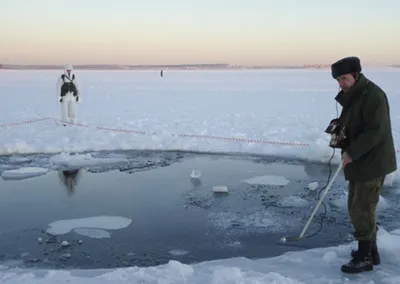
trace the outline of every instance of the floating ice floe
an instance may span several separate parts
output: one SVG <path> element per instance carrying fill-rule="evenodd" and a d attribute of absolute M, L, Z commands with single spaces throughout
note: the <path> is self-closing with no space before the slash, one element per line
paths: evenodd
<path fill-rule="evenodd" d="M 280 186 L 284 186 L 290 183 L 288 179 L 287 180 L 284 176 L 270 175 L 265 175 L 263 176 L 256 176 L 248 179 L 242 180 L 242 182 L 247 183 L 251 185 L 265 185 Z"/>
<path fill-rule="evenodd" d="M 48 169 L 37 167 L 24 167 L 22 168 L 10 170 L 5 170 L 1 175 L 1 177 L 5 180 L 20 180 L 27 179 L 40 176 L 47 174 L 50 170 Z"/>
<path fill-rule="evenodd" d="M 66 234 L 74 230 L 76 233 L 90 237 L 97 238 L 105 238 L 109 237 L 109 233 L 103 230 L 116 230 L 125 228 L 129 226 L 132 220 L 124 217 L 116 216 L 95 216 L 97 217 L 92 217 L 76 219 L 62 220 L 56 221 L 49 224 L 49 228 L 47 229 L 47 233 L 54 235 L 59 235 Z"/>

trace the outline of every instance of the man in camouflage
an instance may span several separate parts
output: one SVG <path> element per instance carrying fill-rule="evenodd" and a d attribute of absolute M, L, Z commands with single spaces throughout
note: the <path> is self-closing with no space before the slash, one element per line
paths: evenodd
<path fill-rule="evenodd" d="M 358 241 L 358 249 L 351 252 L 352 260 L 341 267 L 342 272 L 349 273 L 358 273 L 364 271 L 373 270 L 373 265 L 378 265 L 380 261 L 376 239 L 376 209 L 385 176 L 397 169 L 396 156 L 392 134 L 389 104 L 385 92 L 378 86 L 363 75 L 359 58 L 355 57 L 348 57 L 335 62 L 331 67 L 332 77 L 337 80 L 341 89 L 335 99 L 342 107 L 342 111 L 338 120 L 343 127 L 345 135 L 345 142 L 342 148 L 342 160 L 345 178 L 349 182 L 348 191 L 348 211 L 355 230 L 354 236 Z"/>

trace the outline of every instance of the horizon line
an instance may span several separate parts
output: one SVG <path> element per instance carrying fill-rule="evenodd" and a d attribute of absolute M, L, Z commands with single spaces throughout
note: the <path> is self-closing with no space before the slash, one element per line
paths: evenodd
<path fill-rule="evenodd" d="M 322 63 L 306 64 L 308 63 L 300 64 L 272 64 L 250 65 L 240 64 L 218 63 L 189 63 L 167 64 L 118 64 L 108 63 L 104 64 L 96 63 L 85 63 L 81 64 L 71 64 L 76 68 L 121 68 L 121 69 L 128 68 L 178 68 L 187 67 L 185 68 L 195 67 L 199 68 L 204 67 L 218 67 L 235 69 L 242 68 L 277 68 L 281 67 L 292 68 L 319 68 L 321 69 L 330 68 L 331 64 Z M 4 64 L 0 63 L 0 69 L 21 68 L 39 68 L 43 69 L 62 68 L 65 64 L 58 63 L 52 64 Z M 394 63 L 390 64 L 364 64 L 364 66 L 385 67 L 400 67 L 400 64 Z"/>

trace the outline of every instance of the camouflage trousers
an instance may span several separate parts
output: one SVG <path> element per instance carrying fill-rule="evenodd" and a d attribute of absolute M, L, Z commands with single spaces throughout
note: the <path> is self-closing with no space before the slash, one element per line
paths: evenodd
<path fill-rule="evenodd" d="M 354 236 L 358 241 L 376 241 L 377 230 L 376 223 L 376 210 L 385 177 L 381 177 L 362 182 L 358 182 L 350 181 L 348 188 L 348 209 L 351 221 L 355 229 Z"/>

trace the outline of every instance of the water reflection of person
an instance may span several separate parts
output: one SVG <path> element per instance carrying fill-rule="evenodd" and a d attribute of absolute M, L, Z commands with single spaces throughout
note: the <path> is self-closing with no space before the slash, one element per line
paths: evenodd
<path fill-rule="evenodd" d="M 79 169 L 74 169 L 70 170 L 59 171 L 58 174 L 58 175 L 62 184 L 66 186 L 67 191 L 70 196 L 74 194 L 75 193 L 75 189 L 80 178 L 81 174 L 81 170 Z"/>

